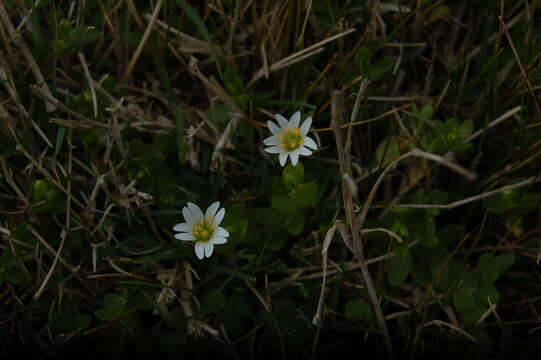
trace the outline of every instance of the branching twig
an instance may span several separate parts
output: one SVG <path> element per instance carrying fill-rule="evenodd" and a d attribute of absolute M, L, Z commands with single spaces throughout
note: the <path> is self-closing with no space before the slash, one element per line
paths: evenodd
<path fill-rule="evenodd" d="M 396 204 L 391 207 L 404 208 L 425 208 L 444 209 L 448 210 L 476 201 L 483 199 L 504 191 L 511 190 L 523 187 L 541 181 L 541 175 L 533 176 L 523 181 L 513 184 L 509 185 L 490 191 L 474 196 L 447 204 Z"/>

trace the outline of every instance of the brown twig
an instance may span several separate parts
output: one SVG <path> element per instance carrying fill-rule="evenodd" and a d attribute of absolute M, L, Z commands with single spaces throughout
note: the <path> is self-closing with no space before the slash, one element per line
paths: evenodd
<path fill-rule="evenodd" d="M 372 279 L 367 267 L 364 252 L 363 245 L 360 236 L 361 227 L 357 221 L 355 221 L 353 206 L 353 199 L 348 182 L 344 180 L 342 183 L 342 194 L 345 213 L 349 229 L 349 234 L 353 240 L 349 246 L 359 263 L 364 281 L 381 329 L 383 334 L 387 351 L 390 357 L 394 360 L 394 352 L 389 333 Z M 350 155 L 345 153 L 340 125 L 342 123 L 344 107 L 344 96 L 342 92 L 338 91 L 334 91 L 331 95 L 331 125 L 335 130 L 335 136 L 341 173 L 343 178 L 347 176 L 351 173 Z"/>

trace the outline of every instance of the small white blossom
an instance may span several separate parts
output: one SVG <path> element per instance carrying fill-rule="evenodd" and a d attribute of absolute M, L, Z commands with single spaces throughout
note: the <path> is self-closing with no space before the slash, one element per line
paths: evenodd
<path fill-rule="evenodd" d="M 225 244 L 229 235 L 227 230 L 219 226 L 225 215 L 225 208 L 219 209 L 220 203 L 216 202 L 210 205 L 204 215 L 200 208 L 192 202 L 188 202 L 187 206 L 183 207 L 182 212 L 185 222 L 175 225 L 173 230 L 180 233 L 175 234 L 176 239 L 195 242 L 195 250 L 196 256 L 200 259 L 212 256 L 214 245 L 221 244 Z"/>
<path fill-rule="evenodd" d="M 309 130 L 312 122 L 312 117 L 307 117 L 299 128 L 301 115 L 299 111 L 294 113 L 289 121 L 280 114 L 274 116 L 278 123 L 278 127 L 274 122 L 268 121 L 267 124 L 269 129 L 273 135 L 264 140 L 264 145 L 270 146 L 264 149 L 267 153 L 279 154 L 279 161 L 281 166 L 285 166 L 288 155 L 291 159 L 292 165 L 296 166 L 300 155 L 307 156 L 311 155 L 313 150 L 317 150 L 317 145 L 314 140 L 307 136 Z"/>

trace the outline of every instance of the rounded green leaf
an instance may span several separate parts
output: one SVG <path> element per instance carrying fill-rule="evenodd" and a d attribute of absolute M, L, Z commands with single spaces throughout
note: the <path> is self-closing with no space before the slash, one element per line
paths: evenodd
<path fill-rule="evenodd" d="M 312 182 L 308 182 L 297 187 L 297 188 L 291 195 L 298 207 L 303 208 L 307 207 L 311 207 L 315 205 L 317 201 L 317 187 L 316 183 Z"/>
<path fill-rule="evenodd" d="M 201 306 L 201 311 L 206 314 L 216 313 L 225 310 L 228 306 L 224 295 L 221 291 L 217 290 L 211 290 L 206 294 L 203 302 Z"/>
<path fill-rule="evenodd" d="M 346 303 L 344 311 L 346 316 L 354 319 L 366 322 L 371 322 L 374 317 L 374 313 L 372 308 L 370 304 L 364 300 L 359 298 L 359 299 L 352 300 Z"/>
<path fill-rule="evenodd" d="M 273 208 L 267 207 L 263 208 L 258 208 L 256 211 L 256 222 L 257 222 L 264 225 L 275 225 L 279 224 L 283 222 L 283 219 Z"/>
<path fill-rule="evenodd" d="M 298 162 L 296 166 L 289 164 L 285 167 L 284 172 L 283 170 L 282 178 L 284 182 L 290 189 L 294 189 L 304 182 L 304 168 L 301 162 Z"/>
<path fill-rule="evenodd" d="M 461 314 L 467 314 L 473 312 L 475 309 L 477 304 L 475 299 L 474 294 L 477 288 L 468 283 L 464 283 L 459 289 L 456 293 L 453 298 L 453 303 L 457 311 Z"/>
<path fill-rule="evenodd" d="M 275 196 L 271 198 L 271 203 L 273 208 L 280 213 L 284 215 L 292 215 L 297 209 L 295 202 L 288 197 L 284 196 Z"/>
<path fill-rule="evenodd" d="M 408 250 L 404 257 L 395 255 L 389 261 L 389 266 L 387 272 L 387 278 L 389 282 L 392 286 L 397 286 L 403 283 L 407 278 L 411 270 L 412 261 L 411 254 Z"/>
<path fill-rule="evenodd" d="M 479 295 L 481 305 L 482 304 L 488 306 L 491 304 L 495 304 L 499 302 L 500 297 L 499 293 L 497 289 L 493 284 L 485 282 L 483 282 L 480 287 L 478 295 Z M 490 299 L 490 304 L 489 302 Z"/>
<path fill-rule="evenodd" d="M 115 319 L 121 315 L 124 311 L 127 300 L 122 296 L 118 294 L 107 294 L 104 300 L 104 307 L 101 309 L 94 312 L 95 316 L 99 319 L 106 321 L 110 321 Z"/>
<path fill-rule="evenodd" d="M 480 258 L 479 263 L 479 270 L 483 279 L 489 283 L 493 283 L 497 280 L 499 276 L 505 272 L 514 264 L 515 260 L 515 254 L 506 254 L 494 257 L 487 254 Z"/>
<path fill-rule="evenodd" d="M 266 240 L 267 245 L 268 243 L 268 248 L 273 251 L 277 251 L 284 247 L 287 242 L 289 238 L 288 234 L 285 230 L 281 229 L 273 231 L 267 233 Z"/>
<path fill-rule="evenodd" d="M 303 231 L 305 223 L 304 216 L 302 212 L 301 211 L 297 211 L 292 217 L 289 221 L 287 227 L 288 232 L 293 236 L 297 236 Z"/>

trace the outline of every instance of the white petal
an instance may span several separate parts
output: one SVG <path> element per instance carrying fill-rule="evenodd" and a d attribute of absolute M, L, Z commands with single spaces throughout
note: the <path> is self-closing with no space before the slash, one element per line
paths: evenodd
<path fill-rule="evenodd" d="M 312 118 L 310 117 L 309 117 L 305 119 L 301 127 L 300 128 L 300 135 L 304 137 L 308 132 L 311 126 L 312 122 Z"/>
<path fill-rule="evenodd" d="M 205 215 L 206 218 L 210 217 L 214 217 L 220 205 L 220 202 L 218 201 L 210 205 L 207 209 Z"/>
<path fill-rule="evenodd" d="M 263 140 L 263 143 L 268 146 L 278 145 L 283 142 L 281 140 L 276 136 L 272 136 Z"/>
<path fill-rule="evenodd" d="M 196 255 L 200 260 L 204 258 L 204 246 L 205 244 L 201 242 L 197 242 L 195 245 L 195 251 Z"/>
<path fill-rule="evenodd" d="M 282 167 L 286 165 L 285 164 L 287 160 L 288 153 L 286 152 L 281 152 L 279 156 L 279 162 Z"/>
<path fill-rule="evenodd" d="M 174 231 L 179 232 L 190 232 L 192 231 L 192 227 L 186 223 L 180 223 L 176 225 L 175 225 L 173 229 Z"/>
<path fill-rule="evenodd" d="M 299 154 L 305 156 L 310 156 L 312 153 L 312 151 L 307 148 L 303 145 L 304 146 L 301 146 L 299 150 Z"/>
<path fill-rule="evenodd" d="M 269 129 L 273 135 L 278 135 L 283 133 L 283 131 L 273 122 L 269 120 L 268 122 L 267 120 L 267 125 Z"/>
<path fill-rule="evenodd" d="M 283 148 L 282 148 L 279 146 L 270 146 L 272 147 L 265 148 L 264 151 L 268 153 L 275 154 L 281 153 L 284 152 Z"/>
<path fill-rule="evenodd" d="M 223 220 L 225 213 L 225 208 L 221 208 L 216 214 L 214 220 L 214 226 L 218 227 L 222 220 Z"/>
<path fill-rule="evenodd" d="M 304 143 L 303 145 L 314 150 L 317 150 L 318 147 L 314 140 L 309 137 L 305 137 L 304 139 Z"/>
<path fill-rule="evenodd" d="M 290 153 L 291 162 L 293 166 L 296 166 L 298 162 L 299 156 L 299 151 L 298 149 Z"/>
<path fill-rule="evenodd" d="M 178 233 L 174 235 L 176 239 L 181 240 L 187 241 L 191 241 L 195 240 L 195 237 L 190 233 Z"/>
<path fill-rule="evenodd" d="M 191 212 L 193 216 L 194 221 L 197 222 L 204 217 L 202 210 L 195 204 L 191 202 L 188 202 L 187 205 Z"/>
<path fill-rule="evenodd" d="M 185 220 L 188 225 L 194 225 L 196 222 L 193 217 L 193 216 L 192 212 L 187 208 L 189 207 L 183 207 L 182 212 Z"/>
<path fill-rule="evenodd" d="M 292 116 L 290 120 L 290 124 L 291 128 L 299 128 L 300 121 L 301 115 L 300 111 L 296 111 Z"/>
<path fill-rule="evenodd" d="M 215 236 L 222 237 L 228 237 L 229 235 L 228 231 L 224 228 L 222 227 L 218 227 L 215 232 Z"/>
<path fill-rule="evenodd" d="M 219 244 L 223 244 L 227 243 L 227 238 L 218 236 L 215 236 L 212 241 L 215 245 Z"/>
<path fill-rule="evenodd" d="M 212 242 L 208 242 L 203 245 L 205 245 L 204 250 L 205 248 L 205 255 L 207 258 L 211 256 L 213 252 L 214 244 Z"/>
<path fill-rule="evenodd" d="M 275 118 L 278 122 L 283 131 L 284 130 L 288 128 L 290 128 L 288 120 L 281 115 L 279 114 L 275 114 Z"/>

